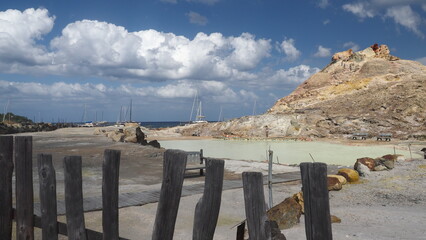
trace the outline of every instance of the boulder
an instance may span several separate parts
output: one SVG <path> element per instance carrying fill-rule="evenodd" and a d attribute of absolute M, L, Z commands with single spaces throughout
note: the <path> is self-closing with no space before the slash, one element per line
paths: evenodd
<path fill-rule="evenodd" d="M 277 205 L 267 211 L 267 215 L 269 220 L 273 221 L 277 221 L 276 222 L 281 230 L 284 229 L 288 229 L 294 226 L 300 222 L 300 217 L 302 213 L 302 209 L 298 202 L 292 197 L 289 197 Z"/>
<path fill-rule="evenodd" d="M 137 143 L 137 139 L 135 135 L 130 135 L 132 136 L 125 136 L 124 138 L 124 142 L 133 143 Z"/>
<path fill-rule="evenodd" d="M 383 156 L 380 158 L 388 160 L 397 161 L 400 156 L 404 156 L 403 155 L 395 154 L 388 154 Z"/>
<path fill-rule="evenodd" d="M 303 215 L 304 213 L 304 203 L 303 192 L 301 191 L 297 193 L 292 196 L 295 201 L 301 206 L 301 211 Z"/>
<path fill-rule="evenodd" d="M 374 170 L 375 171 L 380 171 L 387 170 L 389 169 L 385 166 L 383 165 L 379 165 L 375 167 Z"/>
<path fill-rule="evenodd" d="M 376 165 L 376 163 L 374 159 L 372 158 L 366 157 L 361 158 L 357 159 L 357 160 L 354 166 L 354 169 L 357 169 L 359 164 L 362 164 L 366 166 L 371 170 L 373 170 Z"/>
<path fill-rule="evenodd" d="M 328 190 L 331 191 L 338 191 L 342 189 L 342 184 L 338 178 L 334 177 L 327 176 L 327 182 Z"/>
<path fill-rule="evenodd" d="M 344 185 L 348 182 L 347 181 L 346 178 L 340 175 L 336 175 L 330 174 L 332 175 L 327 175 L 327 177 L 333 177 L 338 178 L 341 184 Z"/>
<path fill-rule="evenodd" d="M 115 142 L 123 142 L 125 137 L 124 133 L 116 132 L 112 132 L 108 134 L 108 137 L 112 139 Z"/>
<path fill-rule="evenodd" d="M 394 168 L 394 164 L 395 164 L 394 160 L 382 159 L 380 161 L 381 165 L 383 165 L 388 169 L 392 169 Z"/>
<path fill-rule="evenodd" d="M 359 180 L 359 173 L 356 171 L 352 169 L 346 168 L 341 168 L 343 169 L 339 169 L 338 174 L 344 176 L 348 182 L 355 182 Z"/>
<path fill-rule="evenodd" d="M 154 141 L 151 141 L 147 144 L 150 145 L 156 148 L 161 148 L 160 143 L 156 140 L 152 140 Z"/>
<path fill-rule="evenodd" d="M 355 169 L 359 174 L 360 176 L 367 177 L 370 173 L 371 171 L 366 165 L 362 164 L 358 164 Z M 374 171 L 374 168 L 373 169 Z"/>

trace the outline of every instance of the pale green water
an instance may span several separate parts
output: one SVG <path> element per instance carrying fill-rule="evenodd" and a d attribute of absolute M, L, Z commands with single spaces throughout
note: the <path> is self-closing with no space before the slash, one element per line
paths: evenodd
<path fill-rule="evenodd" d="M 279 163 L 290 164 L 297 164 L 303 162 L 312 162 L 309 152 L 317 162 L 323 162 L 329 164 L 348 165 L 353 165 L 357 158 L 366 157 L 376 158 L 388 154 L 394 154 L 394 148 L 377 145 L 363 146 L 353 146 L 322 142 L 279 141 L 260 141 L 226 140 L 171 140 L 169 141 L 160 141 L 161 146 L 167 149 L 179 149 L 187 151 L 198 151 L 202 148 L 206 157 L 225 158 L 240 160 L 250 160 L 263 161 L 267 159 L 267 151 L 269 148 L 274 152 L 273 159 L 275 163 L 278 157 Z M 406 158 L 410 158 L 410 154 L 408 150 L 402 150 L 396 149 L 396 153 L 404 155 Z M 412 153 L 414 158 L 422 156 Z"/>

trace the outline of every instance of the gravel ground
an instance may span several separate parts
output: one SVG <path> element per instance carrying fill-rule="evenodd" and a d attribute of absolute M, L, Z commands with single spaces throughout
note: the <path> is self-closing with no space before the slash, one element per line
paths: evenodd
<path fill-rule="evenodd" d="M 398 161 L 392 171 L 372 172 L 358 183 L 345 185 L 341 191 L 330 192 L 330 203 L 331 213 L 343 221 L 332 225 L 334 239 L 361 239 L 365 240 L 404 239 L 426 239 L 426 160 Z M 102 155 L 105 148 L 110 148 L 122 150 L 122 164 L 120 168 L 120 192 L 137 191 L 160 188 L 162 165 L 161 155 L 163 150 L 159 150 L 134 144 L 114 143 L 105 137 L 92 135 L 93 129 L 63 129 L 48 133 L 31 133 L 34 137 L 34 156 L 40 152 L 53 154 L 58 174 L 61 173 L 63 155 L 83 155 L 84 196 L 96 195 L 100 193 L 100 182 Z M 157 207 L 157 203 L 120 209 L 120 236 L 132 239 L 150 239 Z M 245 218 L 243 194 L 241 189 L 223 191 L 219 220 L 214 239 L 220 240 L 235 239 L 236 229 L 232 227 Z M 179 211 L 174 239 L 191 240 L 195 205 L 201 197 L 201 194 L 181 198 Z M 278 203 L 302 189 L 299 181 L 291 183 L 274 185 L 274 203 Z M 102 231 L 101 216 L 100 212 L 85 213 L 86 228 Z M 296 239 L 306 239 L 302 214 L 300 224 L 283 232 L 289 240 Z M 241 168 L 264 171 L 265 167 L 256 162 L 250 168 L 250 162 L 242 161 L 229 163 L 230 170 L 241 172 Z M 184 180 L 186 184 L 199 183 L 202 178 Z M 425 144 L 419 143 L 413 147 L 413 151 L 419 151 Z M 241 175 L 228 172 L 225 176 L 234 179 Z M 279 171 L 289 171 L 295 168 L 283 167 Z M 335 171 L 336 166 L 332 166 L 331 171 Z M 62 215 L 59 220 L 66 221 Z M 38 229 L 36 236 L 40 236 Z"/>

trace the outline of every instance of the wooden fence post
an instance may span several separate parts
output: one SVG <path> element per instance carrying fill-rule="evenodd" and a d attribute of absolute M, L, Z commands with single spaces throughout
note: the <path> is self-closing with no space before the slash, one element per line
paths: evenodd
<path fill-rule="evenodd" d="M 0 168 L 2 172 L 0 175 L 0 239 L 12 239 L 12 187 L 13 165 L 13 136 L 0 136 Z"/>
<path fill-rule="evenodd" d="M 332 236 L 329 201 L 329 195 L 327 185 L 327 165 L 324 163 L 301 163 L 300 167 L 301 171 L 303 195 L 304 199 L 306 240 L 332 240 Z"/>
<path fill-rule="evenodd" d="M 271 239 L 271 234 L 268 220 L 266 214 L 266 206 L 263 187 L 263 177 L 262 173 L 258 172 L 243 172 L 242 176 L 243 182 L 244 197 L 245 205 L 246 219 L 249 235 L 250 240 L 262 240 Z"/>
<path fill-rule="evenodd" d="M 120 156 L 121 152 L 117 150 L 106 149 L 104 152 L 103 173 L 102 184 L 102 200 L 103 207 L 102 216 L 103 236 L 103 240 L 115 240 L 119 238 L 119 215 L 118 206 L 119 198 L 118 200 L 119 186 L 119 178 Z"/>
<path fill-rule="evenodd" d="M 32 136 L 17 136 L 15 139 L 15 164 L 16 170 L 15 174 L 16 178 L 16 224 L 17 240 L 34 240 L 34 228 L 33 215 L 34 211 L 33 206 L 33 186 L 32 163 Z"/>
<path fill-rule="evenodd" d="M 82 160 L 81 156 L 68 156 L 64 158 L 65 191 L 65 204 L 66 208 L 67 230 L 68 236 L 70 240 L 86 240 L 87 238 L 84 219 L 83 199 L 82 188 Z"/>
<path fill-rule="evenodd" d="M 40 189 L 40 204 L 41 216 L 42 240 L 58 240 L 57 210 L 56 185 L 56 175 L 55 170 L 52 163 L 52 155 L 40 154 L 38 156 L 38 169 Z"/>
<path fill-rule="evenodd" d="M 206 240 L 213 239 L 214 234 L 216 227 L 221 203 L 222 189 L 223 185 L 224 167 L 224 161 L 216 159 L 206 159 L 206 172 L 204 192 L 202 198 L 198 202 L 195 209 L 195 213 L 193 231 L 193 240 Z"/>
<path fill-rule="evenodd" d="M 160 193 L 160 198 L 158 204 L 152 237 L 153 240 L 172 240 L 173 238 L 176 219 L 181 196 L 187 157 L 187 153 L 180 150 L 168 150 L 164 153 L 163 170 L 163 176 L 162 185 Z"/>

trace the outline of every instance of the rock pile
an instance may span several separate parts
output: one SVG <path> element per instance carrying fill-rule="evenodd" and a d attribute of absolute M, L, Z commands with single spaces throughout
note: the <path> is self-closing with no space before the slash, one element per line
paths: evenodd
<path fill-rule="evenodd" d="M 159 148 L 161 147 L 159 142 L 157 140 L 153 140 L 148 142 L 146 139 L 146 135 L 142 130 L 140 126 L 134 125 L 129 125 L 131 126 L 126 126 L 123 128 L 112 129 L 110 128 L 96 128 L 94 132 L 95 135 L 104 135 L 116 142 L 122 142 L 135 143 L 143 145 L 149 145 L 154 147 Z"/>

